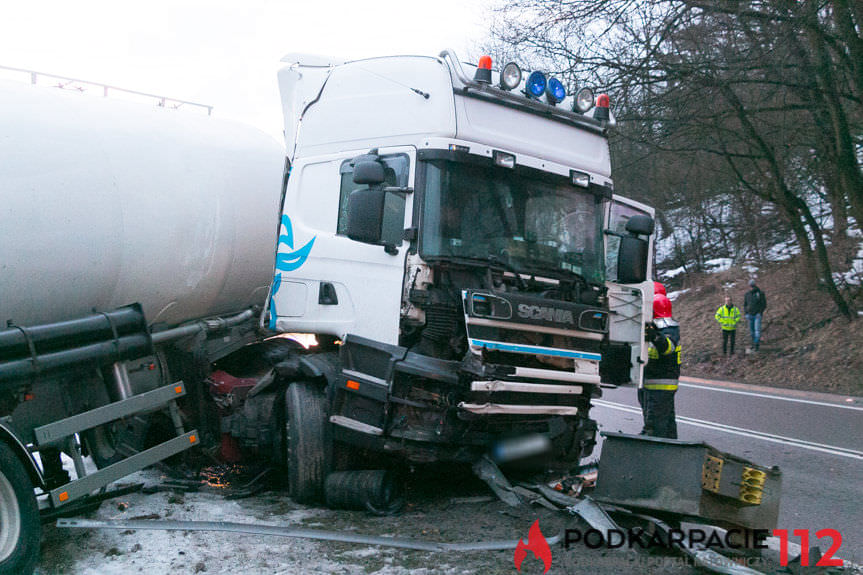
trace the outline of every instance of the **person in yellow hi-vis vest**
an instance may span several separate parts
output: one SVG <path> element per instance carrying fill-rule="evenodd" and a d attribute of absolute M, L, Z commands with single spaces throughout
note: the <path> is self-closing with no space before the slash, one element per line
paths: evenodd
<path fill-rule="evenodd" d="M 644 370 L 642 386 L 638 390 L 638 399 L 643 411 L 644 426 L 640 434 L 672 439 L 677 439 L 677 430 L 674 400 L 680 375 L 681 351 L 679 324 L 672 317 L 672 305 L 666 296 L 655 292 L 653 307 L 654 320 L 645 326 L 645 339 L 649 343 L 648 360 Z"/>
<path fill-rule="evenodd" d="M 722 333 L 722 340 L 723 356 L 728 355 L 734 355 L 736 332 L 736 325 L 740 320 L 741 314 L 739 308 L 733 305 L 731 296 L 725 295 L 724 304 L 719 307 L 715 314 L 715 318 L 720 325 Z"/>

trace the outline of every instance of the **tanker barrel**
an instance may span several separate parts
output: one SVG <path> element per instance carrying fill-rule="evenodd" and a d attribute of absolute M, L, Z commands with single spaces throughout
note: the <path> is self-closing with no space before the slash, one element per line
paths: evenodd
<path fill-rule="evenodd" d="M 147 330 L 142 309 L 137 303 L 104 313 L 100 313 L 65 321 L 22 328 L 16 327 L 0 331 L 0 362 L 16 358 L 29 358 L 31 354 L 31 343 L 39 353 L 59 351 L 102 341 L 115 335 L 122 336 Z"/>
<path fill-rule="evenodd" d="M 107 366 L 119 361 L 130 360 L 153 353 L 153 346 L 140 305 L 134 304 L 113 311 L 55 324 L 48 324 L 26 328 L 13 328 L 0 333 L 0 384 L 18 384 L 67 368 L 84 367 L 92 369 Z M 80 338 L 75 326 L 80 329 Z"/>

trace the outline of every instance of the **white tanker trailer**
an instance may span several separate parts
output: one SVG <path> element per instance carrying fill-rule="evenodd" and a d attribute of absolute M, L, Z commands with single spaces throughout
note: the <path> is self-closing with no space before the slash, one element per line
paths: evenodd
<path fill-rule="evenodd" d="M 281 144 L 253 128 L 207 116 L 13 82 L 0 84 L 0 322 L 31 325 L 61 321 L 135 302 L 141 303 L 148 322 L 154 326 L 173 326 L 189 320 L 235 312 L 264 302 L 271 278 L 277 210 L 285 154 Z"/>
<path fill-rule="evenodd" d="M 256 324 L 272 278 L 278 208 L 285 161 L 284 145 L 254 128 L 188 111 L 166 109 L 58 89 L 6 81 L 0 83 L 0 549 L 0 574 L 32 573 L 40 545 L 40 521 L 93 503 L 93 493 L 112 481 L 209 439 L 195 430 L 175 400 L 181 399 L 202 410 L 202 403 L 188 400 L 182 378 L 259 338 Z M 73 458 L 78 478 L 72 482 L 60 463 L 61 451 Z M 82 457 L 91 454 L 101 470 L 87 475 Z"/>

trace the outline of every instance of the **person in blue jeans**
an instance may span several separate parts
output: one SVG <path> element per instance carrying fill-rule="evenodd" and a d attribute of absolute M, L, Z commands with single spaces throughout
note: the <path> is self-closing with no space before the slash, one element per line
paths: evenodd
<path fill-rule="evenodd" d="M 762 315 L 766 309 L 766 297 L 763 291 L 756 285 L 756 281 L 753 279 L 749 281 L 750 291 L 746 293 L 744 301 L 744 312 L 749 324 L 749 329 L 752 340 L 753 349 L 757 351 L 760 346 Z"/>

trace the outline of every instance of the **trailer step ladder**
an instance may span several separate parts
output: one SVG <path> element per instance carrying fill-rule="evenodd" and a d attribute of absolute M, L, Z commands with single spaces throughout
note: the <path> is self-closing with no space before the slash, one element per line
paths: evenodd
<path fill-rule="evenodd" d="M 113 482 L 198 444 L 200 440 L 197 430 L 186 432 L 183 426 L 176 400 L 186 394 L 185 384 L 180 381 L 63 419 L 34 429 L 37 445 L 62 444 L 72 456 L 78 478 L 48 492 L 53 507 L 60 507 L 87 495 Z M 86 473 L 82 454 L 75 435 L 90 429 L 149 410 L 154 410 L 161 407 L 167 407 L 178 436 L 89 474 Z"/>

